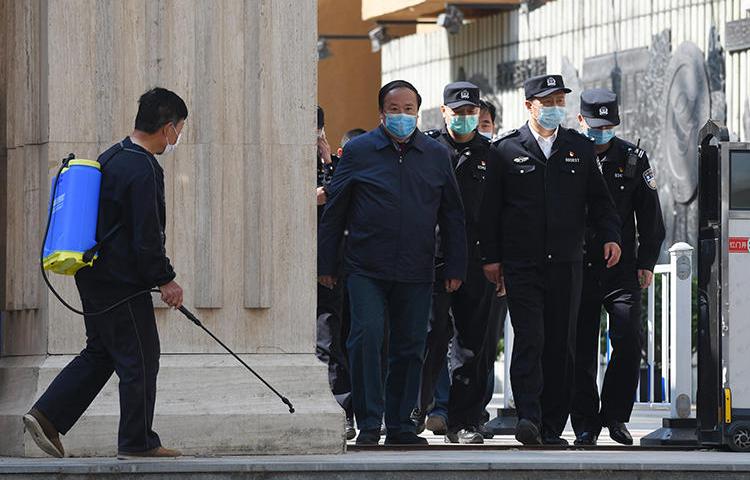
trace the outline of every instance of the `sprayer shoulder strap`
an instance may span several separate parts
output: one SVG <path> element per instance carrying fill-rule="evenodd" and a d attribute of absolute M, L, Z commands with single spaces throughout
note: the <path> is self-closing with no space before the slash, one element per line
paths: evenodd
<path fill-rule="evenodd" d="M 122 227 L 122 222 L 117 222 L 112 228 L 107 231 L 97 243 L 85 252 L 83 258 L 84 262 L 88 263 L 88 262 L 92 261 L 97 252 L 99 251 L 104 243 L 115 235 Z M 100 163 L 100 168 L 102 173 L 107 163 L 118 153 L 125 150 L 139 153 L 143 153 L 133 149 L 127 149 L 121 140 L 115 149 L 104 159 Z"/>

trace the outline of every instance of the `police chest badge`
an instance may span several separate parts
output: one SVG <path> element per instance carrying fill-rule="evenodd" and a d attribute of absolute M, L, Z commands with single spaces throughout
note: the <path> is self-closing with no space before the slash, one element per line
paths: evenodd
<path fill-rule="evenodd" d="M 644 170 L 643 176 L 644 180 L 648 187 L 652 189 L 652 190 L 656 190 L 657 189 L 657 185 L 655 180 L 655 176 L 652 168 L 650 168 L 645 171 Z"/>
<path fill-rule="evenodd" d="M 529 159 L 529 157 L 527 156 L 520 156 L 513 159 L 514 164 L 515 163 L 518 164 L 527 162 Z"/>

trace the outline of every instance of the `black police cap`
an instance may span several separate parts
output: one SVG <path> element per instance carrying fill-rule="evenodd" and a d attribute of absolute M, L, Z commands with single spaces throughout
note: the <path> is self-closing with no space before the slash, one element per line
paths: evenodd
<path fill-rule="evenodd" d="M 453 82 L 445 86 L 443 97 L 443 104 L 453 109 L 468 105 L 477 107 L 480 106 L 480 95 L 479 88 L 475 85 L 469 82 Z"/>
<path fill-rule="evenodd" d="M 545 97 L 557 91 L 562 91 L 569 94 L 571 90 L 565 87 L 562 76 L 560 75 L 542 75 L 529 78 L 524 82 L 525 98 L 530 99 L 536 97 Z"/>
<path fill-rule="evenodd" d="M 596 128 L 607 126 L 615 126 L 620 124 L 617 97 L 615 93 L 610 90 L 603 88 L 595 88 L 586 90 L 581 93 L 580 112 L 585 119 L 589 127 Z"/>

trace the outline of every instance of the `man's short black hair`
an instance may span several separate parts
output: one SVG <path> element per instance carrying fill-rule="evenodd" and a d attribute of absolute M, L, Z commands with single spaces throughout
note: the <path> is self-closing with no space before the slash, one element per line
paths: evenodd
<path fill-rule="evenodd" d="M 382 111 L 384 107 L 384 100 L 386 95 L 391 91 L 400 88 L 406 88 L 412 91 L 416 94 L 417 100 L 417 107 L 420 108 L 421 107 L 422 99 L 416 88 L 410 83 L 404 80 L 396 80 L 390 82 L 386 84 L 380 89 L 378 98 L 379 110 Z"/>
<path fill-rule="evenodd" d="M 188 110 L 184 101 L 175 93 L 163 88 L 157 87 L 148 91 L 141 96 L 139 100 L 139 107 L 135 122 L 135 129 L 141 131 L 151 134 L 156 132 L 165 125 L 171 123 L 175 125 L 188 117 Z"/>
<path fill-rule="evenodd" d="M 481 99 L 480 102 L 480 111 L 483 110 L 487 110 L 489 113 L 491 117 L 492 122 L 494 123 L 496 118 L 496 107 L 491 102 Z"/>
<path fill-rule="evenodd" d="M 325 120 L 324 111 L 321 106 L 317 106 L 317 129 L 320 130 L 324 127 Z"/>
<path fill-rule="evenodd" d="M 361 128 L 356 128 L 348 131 L 344 134 L 341 140 L 341 146 L 342 148 L 352 139 L 362 134 L 366 133 L 366 130 L 365 130 Z"/>

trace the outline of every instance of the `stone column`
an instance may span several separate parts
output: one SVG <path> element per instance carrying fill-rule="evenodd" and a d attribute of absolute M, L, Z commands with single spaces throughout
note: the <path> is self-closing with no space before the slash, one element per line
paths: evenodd
<path fill-rule="evenodd" d="M 157 84 L 173 90 L 185 99 L 190 112 L 182 142 L 173 156 L 164 158 L 168 217 L 167 248 L 185 292 L 186 304 L 214 332 L 296 404 L 297 412 L 291 416 L 281 402 L 197 327 L 156 300 L 162 352 L 155 426 L 164 443 L 190 454 L 227 453 L 342 453 L 344 416 L 328 391 L 325 366 L 315 359 L 315 208 L 313 203 L 316 66 L 316 0 L 8 0 L 0 3 L 2 41 L 0 83 L 0 147 L 0 227 L 0 307 L 3 311 L 0 376 L 0 455 L 36 456 L 42 454 L 23 430 L 21 417 L 64 365 L 84 346 L 83 319 L 65 309 L 45 289 L 38 271 L 38 252 L 46 216 L 49 180 L 60 158 L 73 151 L 80 158 L 91 158 L 131 132 L 140 94 Z M 62 440 L 71 455 L 114 455 L 119 411 L 116 375 L 79 422 Z M 71 303 L 79 304 L 72 277 L 54 276 L 55 285 Z"/>

